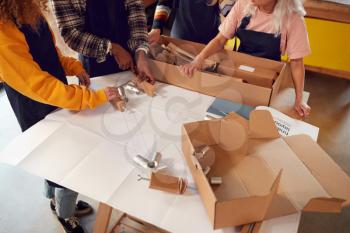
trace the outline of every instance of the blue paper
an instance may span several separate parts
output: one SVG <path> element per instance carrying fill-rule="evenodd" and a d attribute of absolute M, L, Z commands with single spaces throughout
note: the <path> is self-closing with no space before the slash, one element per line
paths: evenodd
<path fill-rule="evenodd" d="M 223 99 L 219 98 L 216 98 L 212 104 L 210 106 L 207 111 L 209 113 L 214 114 L 220 116 L 225 116 L 229 113 L 231 112 L 235 112 L 241 116 L 247 119 L 249 119 L 249 115 L 252 110 L 254 110 L 254 107 L 249 106 Z"/>

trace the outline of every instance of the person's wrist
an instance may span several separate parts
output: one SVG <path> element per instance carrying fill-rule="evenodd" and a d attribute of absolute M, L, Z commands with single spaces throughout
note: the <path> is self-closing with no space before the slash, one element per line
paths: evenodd
<path fill-rule="evenodd" d="M 150 31 L 161 34 L 161 29 L 157 28 L 154 28 Z"/>
<path fill-rule="evenodd" d="M 296 93 L 295 102 L 297 103 L 301 103 L 303 100 L 302 93 Z"/>
<path fill-rule="evenodd" d="M 135 56 L 137 62 L 139 59 L 144 59 L 145 58 L 147 54 L 145 50 L 141 49 L 139 49 L 138 51 L 137 49 Z"/>
<path fill-rule="evenodd" d="M 112 52 L 112 42 L 110 41 L 108 41 L 107 46 L 107 53 L 105 54 L 110 54 L 111 56 Z"/>
<path fill-rule="evenodd" d="M 202 65 L 205 59 L 201 56 L 199 55 L 197 55 L 194 60 L 195 63 L 201 65 Z"/>
<path fill-rule="evenodd" d="M 120 51 L 121 51 L 122 48 L 119 44 L 115 43 L 111 43 L 111 52 L 114 56 L 115 55 Z"/>

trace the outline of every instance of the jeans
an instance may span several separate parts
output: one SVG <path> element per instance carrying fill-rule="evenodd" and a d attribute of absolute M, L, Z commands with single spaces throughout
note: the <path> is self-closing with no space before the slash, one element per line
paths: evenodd
<path fill-rule="evenodd" d="M 66 219 L 74 216 L 76 206 L 76 202 L 78 195 L 78 193 L 66 188 L 58 188 L 50 186 L 47 181 L 44 181 L 45 188 L 44 189 L 45 193 L 45 197 L 49 198 L 50 199 L 55 199 L 56 209 L 57 216 L 61 218 Z"/>

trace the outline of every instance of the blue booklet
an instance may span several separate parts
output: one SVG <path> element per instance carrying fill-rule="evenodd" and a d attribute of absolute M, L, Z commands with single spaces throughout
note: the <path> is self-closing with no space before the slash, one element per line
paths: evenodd
<path fill-rule="evenodd" d="M 251 111 L 255 109 L 255 108 L 250 106 L 237 103 L 227 100 L 219 98 L 216 98 L 212 104 L 210 106 L 207 111 L 208 113 L 213 114 L 219 116 L 226 116 L 227 114 L 231 112 L 235 112 L 241 116 L 247 119 L 249 119 L 249 115 Z"/>

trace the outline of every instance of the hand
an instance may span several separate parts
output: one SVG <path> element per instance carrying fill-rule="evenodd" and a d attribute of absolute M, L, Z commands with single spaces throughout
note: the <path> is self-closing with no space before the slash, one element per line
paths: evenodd
<path fill-rule="evenodd" d="M 120 69 L 125 70 L 129 69 L 133 69 L 134 65 L 132 57 L 128 51 L 118 44 L 114 43 L 112 43 L 112 46 L 111 51 L 115 59 L 118 64 Z"/>
<path fill-rule="evenodd" d="M 148 34 L 148 40 L 151 45 L 153 45 L 159 42 L 161 37 L 161 30 L 159 29 L 152 29 Z"/>
<path fill-rule="evenodd" d="M 203 60 L 198 57 L 196 57 L 191 63 L 180 66 L 180 72 L 189 77 L 192 77 L 194 72 L 194 71 L 203 69 L 202 68 L 203 62 Z"/>
<path fill-rule="evenodd" d="M 108 101 L 111 101 L 117 98 L 120 98 L 120 95 L 117 88 L 115 87 L 106 87 L 104 90 L 107 97 Z"/>
<path fill-rule="evenodd" d="M 295 101 L 294 108 L 297 113 L 303 118 L 308 116 L 310 113 L 311 108 L 305 103 L 303 101 L 299 100 L 296 99 Z"/>
<path fill-rule="evenodd" d="M 90 85 L 90 77 L 88 73 L 87 75 L 87 73 L 84 69 L 84 71 L 77 75 L 76 76 L 79 80 L 79 84 L 84 86 L 89 87 Z"/>
<path fill-rule="evenodd" d="M 149 68 L 149 64 L 148 59 L 144 51 L 139 51 L 137 55 L 137 69 L 136 73 L 139 79 L 146 81 L 152 84 L 156 83 L 155 82 L 155 79 Z"/>

